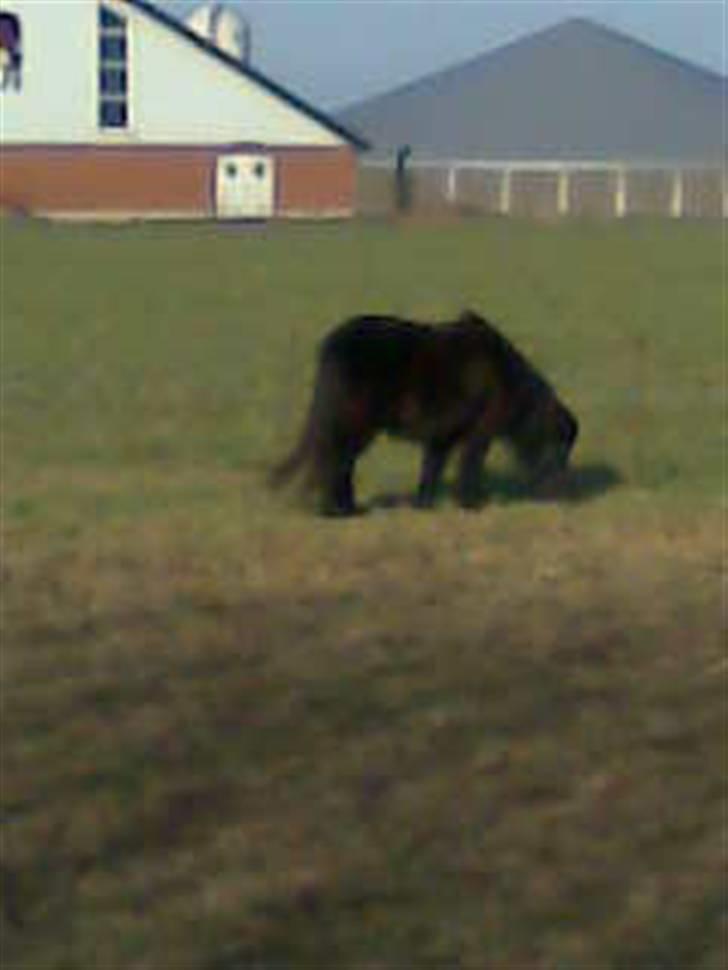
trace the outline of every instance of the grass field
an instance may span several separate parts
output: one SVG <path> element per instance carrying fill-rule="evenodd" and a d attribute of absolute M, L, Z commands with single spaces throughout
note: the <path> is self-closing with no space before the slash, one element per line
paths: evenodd
<path fill-rule="evenodd" d="M 726 664 L 722 575 L 725 553 L 725 248 L 720 225 L 651 223 L 539 226 L 495 221 L 443 226 L 386 225 L 76 228 L 2 222 L 3 510 L 2 774 L 2 967 L 15 970 L 213 970 L 390 967 L 718 970 L 726 965 Z M 522 493 L 505 455 L 494 455 L 491 505 L 479 513 L 463 513 L 447 501 L 427 515 L 394 501 L 414 487 L 419 455 L 406 445 L 382 442 L 363 461 L 358 484 L 372 514 L 346 523 L 318 519 L 293 495 L 270 495 L 262 485 L 265 468 L 292 443 L 310 389 L 316 340 L 349 313 L 382 310 L 438 320 L 468 305 L 490 315 L 541 366 L 582 420 L 569 500 L 538 504 Z"/>

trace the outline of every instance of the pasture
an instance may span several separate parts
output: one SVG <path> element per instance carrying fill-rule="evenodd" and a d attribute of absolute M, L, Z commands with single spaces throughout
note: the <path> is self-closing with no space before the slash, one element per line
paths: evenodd
<path fill-rule="evenodd" d="M 720 224 L 536 225 L 494 220 L 445 225 L 70 227 L 1 222 L 3 527 L 2 734 L 2 963 L 8 970 L 428 967 L 718 970 L 726 961 L 725 808 L 726 718 L 725 612 L 721 585 L 725 551 L 725 248 Z M 308 400 L 317 339 L 352 312 L 381 311 L 439 320 L 469 305 L 491 317 L 533 358 L 582 420 L 571 491 L 561 502 L 530 501 L 504 454 L 494 454 L 490 506 L 463 513 L 446 497 L 434 512 L 416 512 L 399 501 L 415 484 L 420 454 L 406 444 L 378 442 L 363 460 L 358 485 L 371 514 L 345 523 L 316 518 L 294 494 L 269 494 L 263 485 L 266 468 L 292 443 Z"/>

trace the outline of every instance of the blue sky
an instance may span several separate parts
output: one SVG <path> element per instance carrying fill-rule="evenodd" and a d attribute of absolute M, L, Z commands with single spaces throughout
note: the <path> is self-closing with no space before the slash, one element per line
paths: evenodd
<path fill-rule="evenodd" d="M 253 33 L 253 63 L 275 80 L 325 108 L 340 107 L 466 59 L 573 16 L 586 16 L 663 50 L 725 75 L 728 71 L 726 29 L 728 0 L 504 0 L 284 0 L 247 0 L 238 5 L 251 22 Z M 157 4 L 180 16 L 198 5 L 192 0 L 156 0 Z"/>

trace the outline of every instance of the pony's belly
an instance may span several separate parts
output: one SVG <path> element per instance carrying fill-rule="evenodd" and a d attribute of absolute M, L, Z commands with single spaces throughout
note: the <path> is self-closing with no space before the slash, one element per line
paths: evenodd
<path fill-rule="evenodd" d="M 390 436 L 414 442 L 424 442 L 453 437 L 465 433 L 469 424 L 470 410 L 466 405 L 423 406 L 415 400 L 405 400 L 399 408 L 386 423 L 384 429 Z"/>

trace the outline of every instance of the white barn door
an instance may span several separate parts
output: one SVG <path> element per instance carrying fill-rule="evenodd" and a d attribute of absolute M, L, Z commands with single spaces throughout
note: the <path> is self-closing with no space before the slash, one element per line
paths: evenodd
<path fill-rule="evenodd" d="M 272 216 L 274 212 L 275 168 L 272 157 L 261 154 L 228 154 L 218 157 L 215 183 L 216 211 L 218 217 L 224 219 L 267 218 Z"/>

